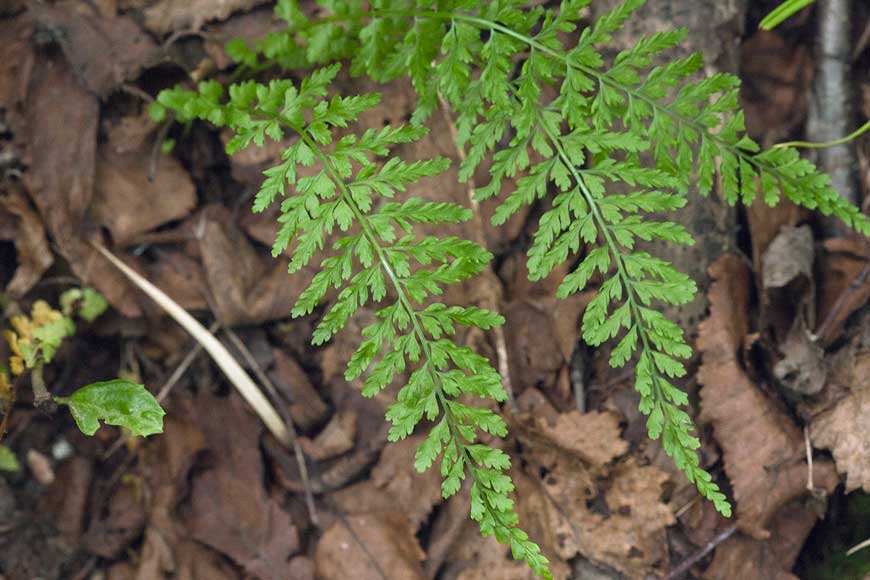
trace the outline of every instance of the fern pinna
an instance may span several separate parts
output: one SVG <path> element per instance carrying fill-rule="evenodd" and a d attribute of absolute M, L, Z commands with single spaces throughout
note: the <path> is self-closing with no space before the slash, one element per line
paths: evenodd
<path fill-rule="evenodd" d="M 669 263 L 636 248 L 636 241 L 656 239 L 678 244 L 693 244 L 692 236 L 678 224 L 656 219 L 653 214 L 682 208 L 690 188 L 706 196 L 717 185 L 727 203 L 751 202 L 759 191 L 771 206 L 783 195 L 797 204 L 836 216 L 862 233 L 870 233 L 870 220 L 831 189 L 829 179 L 790 147 L 763 150 L 747 136 L 738 102 L 739 79 L 726 73 L 695 79 L 703 64 L 700 53 L 655 66 L 662 52 L 684 41 L 686 30 L 663 31 L 643 38 L 609 62 L 601 55 L 613 35 L 645 0 L 628 0 L 581 29 L 590 0 L 564 0 L 554 9 L 512 0 L 490 2 L 391 0 L 322 0 L 316 18 L 305 14 L 294 0 L 279 0 L 275 12 L 288 26 L 250 46 L 239 40 L 228 43 L 227 52 L 250 74 L 275 66 L 298 70 L 348 59 L 352 73 L 383 82 L 408 75 L 419 97 L 412 123 L 421 127 L 442 98 L 456 114 L 457 145 L 467 151 L 459 175 L 465 181 L 488 159 L 490 182 L 476 191 L 479 198 L 503 197 L 493 220 L 499 225 L 524 206 L 551 196 L 529 251 L 529 276 L 539 280 L 568 259 L 578 263 L 558 288 L 562 297 L 581 291 L 594 279 L 602 281 L 582 320 L 582 337 L 592 347 L 614 340 L 610 363 L 617 368 L 634 361 L 641 409 L 648 417 L 649 432 L 720 512 L 729 516 L 732 508 L 697 458 L 699 442 L 684 407 L 688 397 L 671 382 L 686 373 L 683 361 L 692 355 L 681 328 L 662 315 L 655 305 L 687 303 L 698 292 L 695 283 Z M 456 491 L 460 474 L 468 468 L 474 481 L 472 515 L 542 574 L 547 568 L 537 548 L 518 530 L 508 497 L 507 460 L 502 453 L 473 443 L 475 427 L 502 435 L 505 427 L 494 414 L 460 405 L 449 397 L 468 392 L 501 400 L 498 377 L 484 359 L 441 338 L 454 322 L 488 327 L 501 321 L 496 314 L 435 304 L 415 311 L 415 304 L 442 285 L 472 275 L 484 266 L 489 254 L 472 244 L 433 240 L 417 245 L 395 236 L 389 222 L 453 221 L 467 216 L 461 208 L 413 200 L 372 210 L 371 192 L 389 195 L 399 183 L 432 174 L 446 163 L 435 159 L 410 165 L 393 158 L 378 170 L 368 157 L 386 155 L 388 145 L 418 136 L 420 129 L 390 128 L 340 140 L 331 149 L 330 126 L 345 126 L 372 100 L 373 96 L 322 99 L 335 68 L 314 72 L 298 90 L 283 80 L 266 87 L 247 83 L 230 87 L 230 104 L 219 104 L 220 88 L 215 82 L 201 85 L 199 95 L 177 90 L 162 93 L 157 108 L 173 108 L 181 120 L 205 118 L 238 130 L 230 149 L 295 130 L 301 139 L 285 153 L 283 165 L 269 170 L 255 209 L 261 209 L 295 183 L 294 193 L 282 201 L 282 228 L 275 251 L 282 251 L 296 238 L 292 270 L 308 260 L 336 223 L 344 230 L 356 220 L 362 232 L 341 239 L 297 307 L 296 314 L 309 313 L 328 285 L 347 284 L 316 332 L 315 343 L 327 340 L 363 301 L 382 298 L 385 275 L 400 296 L 365 333 L 364 342 L 349 364 L 349 376 L 356 376 L 377 357 L 384 343 L 399 339 L 404 348 L 380 358 L 367 378 L 370 392 L 389 382 L 408 360 L 420 362 L 389 415 L 394 422 L 393 437 L 407 435 L 421 417 L 441 418 L 418 454 L 418 467 L 426 468 L 441 451 L 446 494 Z M 324 165 L 316 178 L 295 179 L 294 163 Z M 443 263 L 437 269 L 410 271 L 408 260 Z M 606 193 L 617 182 L 628 186 L 629 194 Z M 507 177 L 516 180 L 513 191 L 503 191 Z"/>

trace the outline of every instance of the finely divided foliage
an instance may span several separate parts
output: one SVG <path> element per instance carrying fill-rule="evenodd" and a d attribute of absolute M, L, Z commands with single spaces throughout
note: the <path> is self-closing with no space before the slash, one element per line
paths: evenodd
<path fill-rule="evenodd" d="M 499 436 L 507 435 L 506 423 L 488 407 L 472 404 L 476 398 L 504 401 L 506 395 L 499 376 L 486 358 L 453 341 L 457 326 L 473 326 L 486 330 L 503 323 L 501 315 L 475 307 L 448 306 L 428 299 L 442 293 L 443 286 L 460 282 L 480 273 L 492 259 L 491 254 L 473 242 L 452 237 L 422 237 L 414 233 L 415 223 L 458 223 L 472 218 L 470 210 L 451 203 L 435 203 L 412 197 L 401 203 L 389 200 L 409 183 L 440 174 L 450 163 L 442 157 L 411 162 L 390 156 L 390 147 L 419 139 L 427 130 L 418 126 L 386 127 L 336 139 L 335 129 L 349 126 L 360 114 L 378 103 L 378 94 L 327 98 L 327 88 L 340 69 L 336 64 L 314 72 L 298 86 L 282 79 L 265 85 L 249 81 L 229 86 L 228 96 L 217 82 L 201 83 L 197 92 L 177 88 L 160 94 L 160 105 L 173 111 L 180 121 L 204 119 L 235 132 L 227 147 L 230 152 L 293 135 L 297 140 L 282 154 L 282 162 L 268 171 L 253 206 L 259 212 L 281 199 L 281 226 L 272 250 L 276 256 L 292 247 L 291 273 L 305 266 L 335 233 L 332 255 L 321 262 L 320 269 L 293 307 L 293 316 L 310 315 L 331 287 L 341 291 L 323 316 L 312 337 L 315 345 L 329 341 L 358 309 L 371 302 L 387 303 L 377 311 L 377 320 L 363 330 L 363 340 L 348 363 L 345 377 L 349 380 L 365 375 L 363 394 L 372 397 L 407 371 L 411 372 L 386 416 L 393 424 L 388 437 L 395 441 L 409 436 L 424 417 L 435 424 L 416 453 L 415 467 L 423 472 L 440 458 L 444 497 L 456 494 L 467 475 L 471 480 L 471 516 L 479 522 L 482 532 L 509 544 L 515 557 L 525 559 L 536 572 L 548 576 L 547 560 L 520 527 L 510 494 L 515 487 L 507 473 L 511 461 L 503 451 L 480 442 L 480 431 Z M 299 166 L 313 168 L 301 178 Z"/>
<path fill-rule="evenodd" d="M 468 278 L 484 268 L 491 256 L 464 239 L 419 238 L 412 233 L 415 222 L 456 222 L 469 218 L 465 208 L 419 200 L 379 203 L 406 183 L 441 172 L 448 162 L 436 159 L 408 163 L 394 157 L 378 165 L 391 146 L 418 138 L 441 97 L 456 113 L 457 145 L 467 151 L 459 176 L 466 181 L 488 159 L 489 183 L 477 190 L 479 199 L 503 196 L 492 221 L 500 225 L 524 206 L 550 196 L 529 252 L 530 278 L 541 279 L 566 260 L 578 261 L 559 288 L 561 298 L 583 290 L 594 280 L 599 289 L 583 316 L 583 339 L 593 347 L 614 340 L 610 363 L 617 368 L 634 360 L 641 409 L 648 417 L 648 429 L 705 497 L 727 516 L 732 508 L 697 458 L 699 442 L 684 407 L 688 398 L 671 380 L 683 376 L 691 351 L 680 328 L 658 311 L 657 304 L 684 304 L 696 296 L 696 284 L 672 265 L 636 248 L 637 239 L 693 244 L 684 228 L 653 215 L 682 207 L 690 187 L 706 196 L 715 186 L 728 203 L 750 203 L 759 191 L 771 206 L 781 197 L 839 218 L 862 233 L 870 234 L 870 220 L 831 189 L 829 179 L 790 147 L 762 151 L 745 133 L 736 77 L 725 73 L 694 79 L 703 64 L 699 53 L 655 66 L 658 55 L 684 41 L 686 30 L 665 31 L 645 37 L 607 63 L 600 52 L 644 0 L 629 0 L 580 30 L 589 0 L 564 0 L 556 10 L 512 0 L 494 2 L 398 0 L 322 0 L 318 18 L 307 17 L 294 0 L 279 0 L 276 12 L 289 27 L 250 46 L 234 40 L 227 50 L 251 74 L 270 67 L 309 68 L 349 59 L 351 73 L 385 81 L 408 75 L 420 99 L 410 127 L 390 127 L 333 141 L 332 128 L 344 127 L 376 102 L 377 95 L 325 98 L 336 66 L 313 71 L 298 88 L 286 80 L 263 85 L 247 82 L 231 86 L 227 103 L 217 82 L 202 83 L 198 94 L 176 89 L 161 94 L 157 114 L 170 107 L 183 122 L 198 117 L 236 130 L 229 152 L 292 132 L 300 137 L 268 172 L 254 208 L 258 211 L 281 199 L 281 226 L 274 253 L 293 247 L 291 272 L 305 266 L 337 226 L 343 235 L 294 309 L 294 315 L 309 314 L 331 286 L 342 290 L 315 333 L 315 344 L 328 340 L 362 304 L 386 298 L 388 281 L 398 299 L 380 311 L 348 366 L 349 379 L 366 373 L 365 394 L 372 395 L 414 364 L 414 370 L 388 414 L 394 439 L 409 435 L 424 415 L 437 423 L 418 452 L 416 468 L 427 469 L 440 454 L 445 496 L 456 492 L 466 472 L 472 477 L 472 517 L 545 576 L 547 560 L 516 526 L 504 453 L 476 442 L 478 429 L 504 436 L 504 423 L 488 409 L 461 404 L 455 397 L 463 394 L 503 400 L 498 375 L 483 358 L 449 340 L 456 324 L 488 328 L 502 321 L 496 313 L 423 301 L 447 284 Z M 316 165 L 320 170 L 310 177 L 297 177 L 296 167 Z M 619 183 L 628 194 L 607 194 L 609 185 Z M 507 178 L 516 185 L 505 195 Z"/>

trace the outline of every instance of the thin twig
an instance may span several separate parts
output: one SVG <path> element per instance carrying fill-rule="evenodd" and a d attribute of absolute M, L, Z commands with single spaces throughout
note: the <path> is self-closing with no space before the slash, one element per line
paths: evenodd
<path fill-rule="evenodd" d="M 674 568 L 664 577 L 664 580 L 676 580 L 681 577 L 703 558 L 711 552 L 719 545 L 725 541 L 733 535 L 737 529 L 737 524 L 733 523 L 718 534 L 704 546 Z"/>
<path fill-rule="evenodd" d="M 870 538 L 867 539 L 849 549 L 846 553 L 847 556 L 850 556 L 856 552 L 869 546 L 870 546 Z"/>
<path fill-rule="evenodd" d="M 497 326 L 493 329 L 498 368 L 507 397 L 508 405 L 512 413 L 516 414 L 518 410 L 513 390 L 509 364 L 508 352 L 503 326 Z M 483 234 L 484 227 L 479 204 L 472 177 L 468 180 L 467 195 L 473 214 L 473 231 L 474 241 L 482 247 L 486 248 L 486 242 Z M 498 313 L 500 299 L 492 286 L 497 278 L 490 264 L 488 268 L 488 276 L 484 275 L 484 287 L 480 306 Z M 456 144 L 457 130 L 454 122 L 449 112 L 449 107 L 445 100 L 439 95 L 440 104 L 450 132 L 453 143 Z M 466 160 L 466 154 L 462 147 L 455 146 L 456 151 L 461 163 Z"/>
<path fill-rule="evenodd" d="M 806 454 L 806 459 L 808 467 L 807 486 L 807 490 L 812 494 L 815 490 L 813 474 L 813 466 L 812 449 L 808 427 L 804 426 L 803 433 L 804 431 L 804 435 Z"/>
<path fill-rule="evenodd" d="M 197 357 L 203 350 L 203 345 L 197 342 L 169 377 L 159 391 L 156 397 L 157 401 L 162 403 L 170 393 L 174 387 Z M 208 330 L 213 334 L 217 332 L 220 328 L 220 323 L 216 321 L 211 324 Z"/>
<path fill-rule="evenodd" d="M 224 333 L 246 362 L 271 396 L 289 431 L 305 493 L 306 503 L 310 518 L 313 525 L 319 528 L 320 524 L 304 453 L 299 442 L 297 432 L 291 416 L 286 410 L 285 406 L 281 404 L 281 400 L 275 385 L 261 367 L 251 352 L 234 331 L 229 328 L 225 328 Z"/>
<path fill-rule="evenodd" d="M 851 281 L 850 283 L 838 297 L 833 306 L 828 312 L 825 318 L 818 327 L 815 333 L 811 334 L 811 339 L 815 342 L 821 341 L 826 342 L 833 325 L 839 318 L 842 312 L 849 300 L 861 287 L 865 285 L 870 277 L 870 261 L 868 261 L 865 266 L 856 278 Z"/>
<path fill-rule="evenodd" d="M 290 447 L 290 433 L 277 411 L 222 343 L 215 338 L 204 326 L 161 290 L 140 275 L 100 244 L 92 243 L 99 252 L 162 308 L 196 340 L 202 344 L 205 349 L 230 382 L 261 419 L 269 431 L 285 446 Z"/>

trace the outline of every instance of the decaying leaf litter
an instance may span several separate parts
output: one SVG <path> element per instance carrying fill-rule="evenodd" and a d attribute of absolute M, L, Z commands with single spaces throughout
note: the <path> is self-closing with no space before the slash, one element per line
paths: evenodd
<path fill-rule="evenodd" d="M 258 38 L 279 25 L 259 1 L 127 1 L 96 3 L 61 2 L 4 8 L 0 37 L 0 276 L 5 304 L 28 306 L 82 280 L 107 296 L 112 312 L 67 343 L 45 376 L 55 394 L 122 372 L 158 391 L 183 362 L 188 368 L 168 391 L 165 434 L 116 446 L 120 431 L 104 427 L 88 439 L 68 420 L 38 413 L 22 388 L 3 443 L 19 465 L 0 457 L 0 574 L 6 578 L 348 578 L 528 578 L 529 572 L 492 539 L 481 539 L 467 517 L 469 507 L 462 493 L 444 503 L 437 473 L 417 474 L 412 467 L 416 438 L 387 446 L 384 412 L 395 391 L 363 400 L 360 383 L 344 381 L 343 366 L 359 335 L 349 330 L 321 349 L 308 346 L 314 320 L 288 318 L 307 274 L 286 276 L 286 263 L 269 257 L 275 216 L 249 214 L 249 199 L 281 147 L 228 159 L 222 149 L 226 136 L 199 125 L 186 132 L 153 122 L 143 111 L 158 89 L 193 79 L 230 75 L 222 44 L 231 37 Z M 516 408 L 500 410 L 511 426 L 517 508 L 526 528 L 542 546 L 557 578 L 662 578 L 715 540 L 715 549 L 688 569 L 696 578 L 805 578 L 830 545 L 845 552 L 841 538 L 819 539 L 820 518 L 844 517 L 827 507 L 870 491 L 867 364 L 870 351 L 870 245 L 856 237 L 825 238 L 814 217 L 790 206 L 753 206 L 735 217 L 726 252 L 717 250 L 711 264 L 692 374 L 693 413 L 705 427 L 701 458 L 726 483 L 737 508 L 733 522 L 722 518 L 681 479 L 656 443 L 648 441 L 628 375 L 608 368 L 606 353 L 590 351 L 578 341 L 577 323 L 592 293 L 565 302 L 552 298 L 559 276 L 533 287 L 525 278 L 524 252 L 536 210 L 515 218 L 507 228 L 490 228 L 491 204 L 481 204 L 482 239 L 497 258 L 494 273 L 446 298 L 447 303 L 498 301 L 506 320 L 504 350 L 493 335 L 469 335 L 464 340 L 509 369 Z M 774 143 L 802 133 L 813 67 L 812 22 L 799 20 L 780 32 L 756 33 L 752 24 L 763 8 L 732 14 L 746 25 L 739 56 L 749 130 L 761 142 Z M 293 453 L 268 435 L 207 356 L 196 355 L 193 340 L 96 252 L 91 242 L 105 243 L 128 264 L 205 323 L 236 331 L 252 356 L 246 358 L 218 333 L 245 367 L 270 379 L 298 433 L 311 480 L 304 481 Z M 366 117 L 363 128 L 404 121 L 415 101 L 409 87 L 397 83 L 381 88 L 382 104 Z M 869 50 L 859 42 L 870 11 L 859 7 L 853 69 L 861 120 L 870 112 Z M 434 124 L 443 128 L 402 152 L 411 158 L 436 154 L 459 160 L 444 111 Z M 449 175 L 425 187 L 438 198 L 467 205 L 468 193 Z M 867 141 L 856 143 L 862 195 L 870 188 Z M 306 488 L 315 496 L 317 524 L 305 502 Z M 681 2 L 660 0 L 647 9 L 671 10 Z M 374 88 L 346 78 L 348 92 Z M 350 324 L 359 329 L 374 312 L 366 311 Z M 160 151 L 166 137 L 176 140 L 171 154 Z"/>

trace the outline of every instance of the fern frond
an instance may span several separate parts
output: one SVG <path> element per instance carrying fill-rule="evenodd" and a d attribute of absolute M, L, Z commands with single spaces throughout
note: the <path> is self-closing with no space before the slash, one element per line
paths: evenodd
<path fill-rule="evenodd" d="M 555 192 L 551 208 L 542 216 L 529 253 L 530 278 L 540 279 L 587 247 L 586 255 L 558 289 L 561 297 L 583 290 L 597 272 L 605 280 L 583 318 L 583 337 L 592 346 L 619 339 L 610 359 L 615 367 L 636 360 L 637 382 L 651 437 L 662 437 L 664 448 L 702 493 L 727 515 L 731 508 L 709 475 L 699 467 L 691 420 L 681 408 L 687 397 L 668 380 L 686 373 L 681 361 L 692 354 L 680 329 L 653 308 L 656 303 L 679 304 L 690 301 L 696 292 L 695 283 L 666 263 L 635 249 L 636 240 L 659 239 L 681 244 L 693 243 L 690 235 L 677 224 L 650 219 L 648 214 L 682 207 L 691 185 L 706 196 L 718 181 L 727 203 L 751 203 L 760 189 L 767 204 L 774 205 L 782 195 L 801 205 L 839 218 L 863 234 L 870 234 L 870 220 L 831 189 L 830 179 L 788 147 L 763 151 L 745 134 L 744 119 L 738 103 L 739 79 L 724 72 L 693 81 L 703 63 L 700 53 L 654 67 L 654 58 L 685 40 L 686 30 L 663 31 L 643 38 L 609 62 L 600 52 L 645 0 L 627 0 L 583 30 L 574 46 L 564 45 L 565 33 L 573 33 L 589 0 L 563 0 L 558 9 L 527 8 L 518 0 L 483 3 L 452 1 L 437 5 L 416 0 L 383 0 L 365 9 L 352 2 L 333 1 L 324 6 L 329 15 L 314 20 L 303 16 L 293 0 L 281 0 L 278 14 L 290 14 L 284 44 L 305 53 L 310 62 L 328 62 L 334 52 L 318 50 L 318 37 L 358 32 L 356 47 L 348 52 L 353 72 L 383 81 L 408 74 L 420 99 L 412 121 L 423 123 L 441 95 L 456 112 L 458 146 L 468 149 L 459 177 L 468 180 L 484 159 L 491 158 L 489 183 L 477 191 L 480 200 L 501 194 L 505 178 L 516 178 L 516 189 L 505 196 L 492 221 L 502 224 L 522 207 Z M 627 184 L 636 190 L 627 195 L 605 195 L 608 182 Z M 545 103 L 542 97 L 546 85 L 558 87 L 558 97 Z M 655 168 L 643 167 L 644 155 L 652 158 Z"/>
<path fill-rule="evenodd" d="M 548 561 L 520 527 L 510 494 L 515 487 L 507 474 L 511 462 L 504 452 L 480 442 L 481 432 L 503 437 L 507 431 L 504 421 L 489 408 L 469 401 L 505 401 L 501 378 L 485 358 L 451 340 L 457 325 L 487 329 L 504 323 L 500 315 L 480 308 L 448 306 L 432 300 L 445 287 L 479 274 L 491 261 L 491 254 L 473 242 L 453 237 L 421 237 L 414 232 L 416 223 L 457 223 L 471 219 L 471 211 L 452 203 L 434 203 L 413 197 L 401 203 L 388 200 L 411 183 L 442 173 L 450 163 L 443 157 L 409 162 L 390 156 L 390 146 L 419 139 L 427 131 L 419 127 L 387 127 L 337 139 L 334 129 L 349 126 L 362 112 L 378 103 L 378 94 L 327 98 L 325 89 L 339 70 L 336 64 L 314 72 L 298 87 L 283 79 L 266 85 L 248 81 L 230 86 L 226 96 L 218 83 L 201 83 L 197 92 L 177 89 L 160 93 L 158 105 L 172 110 L 180 121 L 206 120 L 235 132 L 227 147 L 229 152 L 294 134 L 298 140 L 283 153 L 281 164 L 267 170 L 253 208 L 259 212 L 281 200 L 281 226 L 273 250 L 276 255 L 292 249 L 291 273 L 305 266 L 336 235 L 332 250 L 293 308 L 293 316 L 309 315 L 332 287 L 340 292 L 317 325 L 312 340 L 315 345 L 329 341 L 359 309 L 373 302 L 386 302 L 388 284 L 396 298 L 376 311 L 376 321 L 363 329 L 363 340 L 348 363 L 345 377 L 349 380 L 364 376 L 364 396 L 374 396 L 410 369 L 410 376 L 386 414 L 392 424 L 388 439 L 395 441 L 409 436 L 424 418 L 435 424 L 416 453 L 415 466 L 420 472 L 432 466 L 440 456 L 443 496 L 456 494 L 466 476 L 471 478 L 471 517 L 479 522 L 482 533 L 509 545 L 515 558 L 523 559 L 539 574 L 549 578 Z M 298 177 L 299 165 L 317 168 L 311 176 Z"/>

